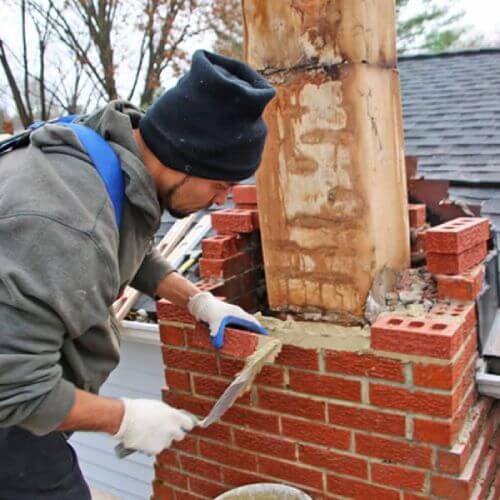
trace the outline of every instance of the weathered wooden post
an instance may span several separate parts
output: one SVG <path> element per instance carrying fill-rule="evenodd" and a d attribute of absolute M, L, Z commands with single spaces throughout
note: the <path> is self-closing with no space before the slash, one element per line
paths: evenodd
<path fill-rule="evenodd" d="M 263 73 L 278 87 L 278 95 L 266 112 L 269 138 L 257 182 L 268 293 L 271 309 L 316 314 L 327 319 L 353 322 L 362 317 L 366 300 L 375 276 L 385 268 L 400 270 L 409 264 L 409 249 L 403 133 L 399 74 L 396 68 L 396 29 L 394 0 L 243 0 L 246 60 Z"/>

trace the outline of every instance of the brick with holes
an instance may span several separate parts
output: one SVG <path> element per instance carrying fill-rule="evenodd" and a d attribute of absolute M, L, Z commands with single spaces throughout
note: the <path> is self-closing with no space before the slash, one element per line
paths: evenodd
<path fill-rule="evenodd" d="M 425 235 L 425 249 L 428 253 L 451 254 L 459 254 L 484 242 L 489 239 L 490 231 L 490 224 L 488 218 L 459 218 L 429 229 Z"/>
<path fill-rule="evenodd" d="M 458 350 L 461 344 L 463 336 L 462 331 L 464 326 L 459 322 L 454 322 L 429 319 L 419 319 L 389 315 L 379 318 L 371 327 L 371 347 L 378 350 L 408 354 L 420 355 L 443 359 L 451 359 Z"/>
<path fill-rule="evenodd" d="M 238 251 L 237 237 L 233 235 L 216 235 L 202 240 L 202 254 L 204 258 L 213 259 L 223 259 L 235 255 Z"/>

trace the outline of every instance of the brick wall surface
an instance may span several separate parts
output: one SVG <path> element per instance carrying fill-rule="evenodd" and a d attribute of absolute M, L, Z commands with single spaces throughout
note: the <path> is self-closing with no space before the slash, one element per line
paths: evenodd
<path fill-rule="evenodd" d="M 299 487 L 315 498 L 449 498 L 454 499 L 485 498 L 495 475 L 500 441 L 499 430 L 500 408 L 489 399 L 478 397 L 474 384 L 476 353 L 476 319 L 473 303 L 454 302 L 439 304 L 421 322 L 398 316 L 383 316 L 372 326 L 370 351 L 362 353 L 325 349 L 315 350 L 286 345 L 274 363 L 266 366 L 252 387 L 218 423 L 205 430 L 197 430 L 185 440 L 157 457 L 154 499 L 210 498 L 241 485 L 257 482 L 281 482 Z M 222 351 L 216 353 L 211 347 L 206 329 L 192 322 L 175 322 L 164 303 L 160 309 L 161 332 L 166 373 L 165 401 L 201 416 L 206 414 L 256 347 L 258 339 L 253 334 L 232 330 L 226 331 L 226 343 Z"/>
<path fill-rule="evenodd" d="M 157 499 L 210 499 L 239 486 L 257 482 L 280 482 L 298 487 L 316 499 L 346 498 L 415 500 L 422 498 L 475 499 L 499 499 L 500 405 L 477 394 L 474 377 L 477 354 L 477 321 L 474 300 L 482 286 L 483 270 L 481 265 L 460 275 L 437 275 L 441 299 L 425 316 L 416 318 L 395 314 L 383 315 L 371 326 L 369 350 L 358 352 L 331 349 L 307 349 L 285 344 L 275 363 L 266 365 L 247 394 L 241 397 L 219 422 L 204 430 L 198 430 L 157 457 L 153 496 Z M 195 322 L 188 312 L 165 301 L 159 301 L 158 308 L 166 381 L 162 396 L 166 402 L 201 416 L 205 416 L 257 346 L 258 337 L 250 333 L 227 329 L 224 349 L 216 352 L 210 344 L 207 329 Z M 485 240 L 484 222 L 468 222 L 451 227 L 452 239 L 444 230 L 431 240 L 431 249 L 462 252 Z M 204 242 L 204 259 L 225 259 L 245 251 L 244 231 L 237 233 L 222 229 L 223 236 Z M 227 279 L 218 277 L 219 294 L 231 301 L 244 291 L 240 275 Z M 439 235 L 444 233 L 446 244 L 440 247 Z M 456 228 L 467 232 L 467 238 L 456 234 Z M 253 284 L 259 276 L 255 275 L 245 277 Z"/>

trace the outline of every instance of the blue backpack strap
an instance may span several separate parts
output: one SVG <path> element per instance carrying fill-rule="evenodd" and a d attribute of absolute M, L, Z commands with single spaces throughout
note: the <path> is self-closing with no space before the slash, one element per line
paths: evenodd
<path fill-rule="evenodd" d="M 92 129 L 86 126 L 61 119 L 56 122 L 61 124 L 71 129 L 76 134 L 86 151 L 104 183 L 114 209 L 116 222 L 119 230 L 120 227 L 125 193 L 125 187 L 122 169 L 121 170 L 120 161 L 116 153 L 104 138 Z"/>
<path fill-rule="evenodd" d="M 81 124 L 73 123 L 80 117 L 77 115 L 68 115 L 46 122 L 41 121 L 35 122 L 29 126 L 27 130 L 19 134 L 0 143 L 0 154 L 21 147 L 28 145 L 31 132 L 47 123 L 60 124 L 70 128 L 76 134 L 103 181 L 113 206 L 118 229 L 120 228 L 125 192 L 125 186 L 119 158 L 112 148 L 104 138 L 92 129 Z"/>

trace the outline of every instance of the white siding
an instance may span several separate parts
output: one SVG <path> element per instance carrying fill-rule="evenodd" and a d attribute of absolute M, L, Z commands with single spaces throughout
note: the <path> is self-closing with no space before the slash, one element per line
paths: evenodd
<path fill-rule="evenodd" d="M 150 498 L 152 492 L 151 485 L 154 475 L 153 463 L 155 459 L 136 453 L 121 461 L 114 454 L 115 440 L 104 434 L 79 432 L 74 434 L 70 441 L 78 455 L 82 471 L 88 483 L 100 490 L 111 493 L 124 500 L 142 500 Z M 124 333 L 121 349 L 121 359 L 120 364 L 100 391 L 103 396 L 157 399 L 161 399 L 161 389 L 164 384 L 163 362 L 157 332 L 138 332 L 139 341 Z M 145 342 L 139 339 L 143 335 Z"/>

